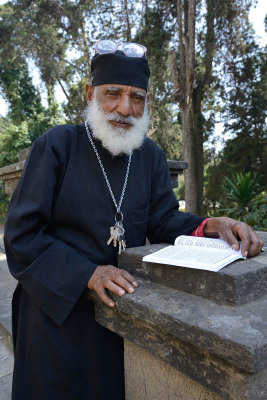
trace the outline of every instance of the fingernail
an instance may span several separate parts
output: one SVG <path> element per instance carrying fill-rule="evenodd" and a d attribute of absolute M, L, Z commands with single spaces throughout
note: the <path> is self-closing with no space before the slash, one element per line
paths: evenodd
<path fill-rule="evenodd" d="M 134 288 L 129 288 L 129 292 L 132 293 L 134 292 Z"/>
<path fill-rule="evenodd" d="M 121 290 L 120 288 L 119 293 L 121 295 L 125 294 L 125 292 L 122 288 Z"/>
<path fill-rule="evenodd" d="M 233 250 L 237 251 L 237 245 L 235 244 L 232 245 Z"/>
<path fill-rule="evenodd" d="M 244 256 L 247 257 L 248 253 L 248 251 L 245 251 Z"/>
<path fill-rule="evenodd" d="M 114 307 L 114 303 L 112 302 L 109 303 L 110 307 Z"/>
<path fill-rule="evenodd" d="M 134 280 L 133 284 L 136 288 L 138 285 L 139 284 L 135 281 Z"/>

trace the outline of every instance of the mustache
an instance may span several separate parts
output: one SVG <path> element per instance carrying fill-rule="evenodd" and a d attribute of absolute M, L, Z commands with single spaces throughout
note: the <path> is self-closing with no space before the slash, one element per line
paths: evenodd
<path fill-rule="evenodd" d="M 105 113 L 105 116 L 108 121 L 112 121 L 128 123 L 128 124 L 135 125 L 138 119 L 132 116 L 123 116 L 119 114 L 115 113 Z"/>

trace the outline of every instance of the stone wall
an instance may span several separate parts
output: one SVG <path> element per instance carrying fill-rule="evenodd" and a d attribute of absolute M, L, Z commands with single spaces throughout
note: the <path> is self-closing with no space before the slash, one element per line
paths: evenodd
<path fill-rule="evenodd" d="M 119 266 L 127 270 L 137 278 L 139 286 L 132 295 L 128 294 L 121 297 L 110 294 L 116 304 L 115 310 L 104 305 L 93 292 L 88 291 L 88 296 L 95 301 L 95 316 L 99 323 L 124 338 L 125 352 L 126 400 L 182 400 L 266 400 L 267 396 L 267 278 L 267 254 L 263 253 L 251 259 L 237 261 L 217 272 L 206 271 L 142 262 L 143 256 L 155 251 L 165 245 L 154 245 L 128 249 L 119 256 Z M 266 244 L 267 240 L 267 233 L 259 233 Z"/>

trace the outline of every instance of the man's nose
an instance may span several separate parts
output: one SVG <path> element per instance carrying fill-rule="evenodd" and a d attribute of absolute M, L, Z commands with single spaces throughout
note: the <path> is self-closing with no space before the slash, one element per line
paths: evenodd
<path fill-rule="evenodd" d="M 117 112 L 122 115 L 124 116 L 128 116 L 131 115 L 132 110 L 131 109 L 131 104 L 130 97 L 127 95 L 122 95 L 120 98 L 119 102 L 117 106 Z"/>

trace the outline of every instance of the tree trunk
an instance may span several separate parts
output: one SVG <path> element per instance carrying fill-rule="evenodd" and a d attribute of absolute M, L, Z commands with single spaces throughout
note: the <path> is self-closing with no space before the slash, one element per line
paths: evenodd
<path fill-rule="evenodd" d="M 185 196 L 186 210 L 196 214 L 201 214 L 202 210 L 202 202 L 203 164 L 202 160 L 203 156 L 203 151 L 201 135 L 198 131 L 199 125 L 196 118 L 194 104 L 194 83 L 195 77 L 194 73 L 195 63 L 195 29 L 196 7 L 196 0 L 177 0 L 177 16 L 179 40 L 179 63 L 178 72 L 179 86 L 176 82 L 176 89 L 180 88 L 180 102 L 179 100 L 182 124 L 183 154 L 184 160 L 188 162 L 188 168 L 185 172 Z"/>
<path fill-rule="evenodd" d="M 212 79 L 212 63 L 214 54 L 215 41 L 214 30 L 215 8 L 215 2 L 211 0 L 207 0 L 207 8 L 206 19 L 207 31 L 205 45 L 204 68 L 204 72 L 201 78 L 196 79 L 195 74 L 195 31 L 196 9 L 196 0 L 177 0 L 177 21 L 179 41 L 178 53 L 179 59 L 178 67 L 176 63 L 176 70 L 178 74 L 175 73 L 174 64 L 174 55 L 171 53 L 172 73 L 175 90 L 174 96 L 175 100 L 179 102 L 182 123 L 183 149 L 183 154 L 184 160 L 188 162 L 188 170 L 185 170 L 185 196 L 186 210 L 198 215 L 202 214 L 204 170 L 203 141 L 203 127 L 202 104 L 204 93 L 204 86 L 210 86 Z"/>

